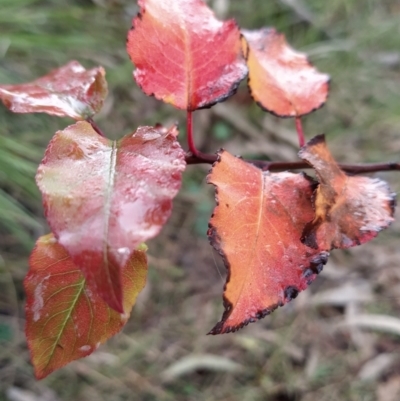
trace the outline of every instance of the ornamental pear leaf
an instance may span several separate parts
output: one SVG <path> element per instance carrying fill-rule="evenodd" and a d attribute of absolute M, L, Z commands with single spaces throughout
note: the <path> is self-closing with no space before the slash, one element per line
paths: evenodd
<path fill-rule="evenodd" d="M 89 355 L 109 338 L 119 332 L 127 321 L 138 294 L 144 287 L 146 281 L 147 269 L 146 246 L 142 245 L 132 253 L 126 264 L 121 270 L 124 314 L 120 314 L 109 307 L 85 279 L 81 271 L 72 261 L 66 250 L 60 245 L 52 234 L 48 234 L 39 238 L 30 258 L 30 269 L 24 280 L 24 285 L 27 297 L 26 308 L 26 334 L 36 378 L 41 379 L 70 362 Z"/>
<path fill-rule="evenodd" d="M 315 210 L 315 217 L 306 225 L 302 237 L 304 243 L 312 247 L 325 250 L 330 250 L 336 248 L 347 248 L 365 243 L 376 237 L 379 232 L 390 225 L 394 220 L 395 194 L 391 191 L 386 182 L 379 179 L 362 176 L 348 176 L 340 169 L 326 145 L 324 134 L 311 139 L 299 152 L 299 156 L 308 162 L 314 167 L 320 184 L 314 196 Z"/>
<path fill-rule="evenodd" d="M 299 117 L 320 108 L 326 101 L 329 89 L 329 75 L 318 72 L 308 61 L 306 55 L 294 50 L 288 45 L 284 36 L 272 28 L 265 28 L 253 31 L 242 30 L 243 37 L 242 42 L 249 70 L 249 87 L 254 100 L 264 109 L 280 117 Z"/>
<path fill-rule="evenodd" d="M 304 226 L 315 214 L 310 200 L 316 184 L 305 175 L 286 172 L 276 173 L 265 172 L 223 150 L 208 177 L 208 182 L 215 186 L 217 205 L 209 223 L 208 235 L 211 244 L 222 256 L 228 272 L 228 276 L 224 292 L 224 301 L 225 311 L 221 321 L 211 330 L 210 334 L 233 332 L 250 323 L 262 318 L 294 298 L 311 283 L 322 269 L 329 254 L 306 246 L 300 240 Z"/>
<path fill-rule="evenodd" d="M 57 132 L 49 144 L 36 176 L 37 183 L 42 193 L 46 218 L 59 243 L 67 250 L 74 264 L 80 268 L 88 281 L 93 282 L 98 292 L 109 306 L 122 313 L 122 281 L 121 270 L 129 259 L 132 252 L 142 243 L 158 234 L 170 215 L 172 207 L 172 201 L 181 186 L 181 173 L 185 168 L 184 153 L 176 138 L 177 133 L 176 126 L 170 129 L 147 127 L 139 127 L 136 132 L 117 141 L 112 141 L 98 135 L 89 123 L 82 121 Z"/>
<path fill-rule="evenodd" d="M 72 61 L 67 64 L 32 82 L 23 84 L 13 85 L 0 85 L 0 98 L 8 109 L 16 113 L 38 113 L 40 112 L 61 117 L 68 116 L 78 120 L 82 120 L 92 116 L 101 110 L 105 98 L 107 94 L 107 83 L 105 79 L 105 72 L 102 66 L 87 70 L 76 61 Z"/>
<path fill-rule="evenodd" d="M 247 74 L 247 68 L 241 51 L 240 32 L 234 20 L 223 22 L 217 20 L 212 10 L 201 0 L 139 0 L 140 13 L 133 21 L 127 40 L 127 52 L 135 65 L 134 78 L 145 94 L 154 96 L 158 99 L 171 104 L 178 108 L 190 111 L 211 106 L 234 94 L 239 84 Z"/>

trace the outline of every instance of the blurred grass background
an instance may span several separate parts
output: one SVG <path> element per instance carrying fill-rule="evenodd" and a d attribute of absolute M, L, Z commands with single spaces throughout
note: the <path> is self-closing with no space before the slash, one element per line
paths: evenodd
<path fill-rule="evenodd" d="M 36 238 L 47 231 L 42 214 L 40 197 L 34 182 L 34 175 L 47 143 L 56 130 L 63 128 L 72 121 L 43 115 L 13 115 L 0 106 L 0 401 L 55 400 L 195 400 L 254 401 L 331 400 L 398 401 L 400 397 L 400 273 L 399 250 L 400 224 L 396 223 L 372 243 L 344 252 L 336 251 L 319 279 L 295 301 L 259 322 L 235 334 L 213 337 L 204 335 L 220 319 L 225 268 L 208 244 L 205 235 L 208 219 L 214 205 L 212 189 L 205 186 L 205 176 L 210 166 L 190 166 L 185 174 L 182 192 L 175 203 L 174 214 L 160 237 L 149 243 L 150 267 L 148 283 L 123 334 L 117 336 L 90 357 L 73 363 L 40 382 L 34 381 L 23 332 L 24 321 L 22 280 L 27 270 L 27 257 Z M 334 0 L 327 2 L 316 0 L 215 0 L 209 2 L 221 17 L 235 17 L 241 26 L 251 29 L 267 25 L 277 27 L 295 48 L 307 52 L 320 70 L 333 76 L 330 97 L 325 107 L 304 119 L 307 138 L 324 132 L 338 160 L 350 162 L 398 161 L 400 149 L 400 4 L 395 0 Z M 144 124 L 184 122 L 184 114 L 141 93 L 132 80 L 132 66 L 125 51 L 125 37 L 137 8 L 135 0 L 0 0 L 0 83 L 28 82 L 75 58 L 88 68 L 101 64 L 106 68 L 110 93 L 103 110 L 96 120 L 109 137 L 117 138 Z M 296 158 L 296 137 L 292 120 L 280 120 L 261 111 L 248 96 L 246 86 L 242 85 L 234 98 L 211 109 L 196 113 L 196 140 L 203 151 L 213 152 L 223 145 L 233 153 L 261 158 L 290 160 Z M 381 173 L 396 192 L 400 187 L 398 173 Z"/>

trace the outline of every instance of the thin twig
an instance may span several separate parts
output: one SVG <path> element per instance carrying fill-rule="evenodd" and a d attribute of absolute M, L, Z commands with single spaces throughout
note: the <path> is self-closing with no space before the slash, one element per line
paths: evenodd
<path fill-rule="evenodd" d="M 384 171 L 400 171 L 400 163 L 394 162 L 386 162 L 388 163 L 344 164 L 339 164 L 340 168 L 344 171 L 351 174 L 356 174 L 377 172 Z M 247 160 L 246 161 L 256 166 L 265 171 L 272 171 L 293 170 L 313 168 L 306 162 L 304 161 L 289 162 L 281 161 Z M 195 156 L 189 152 L 188 152 L 185 159 L 187 164 L 212 164 L 217 161 L 217 155 L 207 154 L 202 154 L 201 157 Z"/>

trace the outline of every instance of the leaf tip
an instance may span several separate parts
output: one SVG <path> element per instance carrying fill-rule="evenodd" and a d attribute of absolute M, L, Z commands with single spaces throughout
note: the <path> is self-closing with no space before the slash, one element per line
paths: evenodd
<path fill-rule="evenodd" d="M 325 134 L 321 134 L 317 135 L 310 140 L 309 140 L 305 146 L 306 147 L 317 145 L 324 143 L 326 143 Z"/>
<path fill-rule="evenodd" d="M 224 304 L 230 304 L 230 308 L 226 308 L 221 321 L 216 324 L 210 331 L 207 335 L 213 335 L 233 333 L 245 327 L 250 324 L 262 319 L 270 314 L 274 311 L 279 307 L 284 305 L 284 302 L 280 301 L 276 304 L 274 304 L 265 309 L 257 311 L 254 316 L 251 316 L 236 325 L 226 325 L 226 322 L 230 315 L 232 310 L 232 305 L 224 298 Z M 294 295 L 294 288 L 291 292 L 292 297 L 295 298 L 298 294 Z M 288 290 L 288 296 L 290 291 Z M 291 300 L 290 298 L 287 302 Z"/>
<path fill-rule="evenodd" d="M 111 309 L 115 310 L 117 312 L 124 318 L 125 314 L 123 303 L 123 297 L 122 288 L 118 293 L 114 292 L 113 296 L 107 295 L 109 296 L 105 296 L 105 294 L 101 293 L 99 293 L 103 299 Z"/>

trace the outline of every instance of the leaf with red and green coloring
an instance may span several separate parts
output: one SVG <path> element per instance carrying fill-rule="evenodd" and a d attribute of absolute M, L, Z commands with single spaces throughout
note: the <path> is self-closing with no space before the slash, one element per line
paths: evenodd
<path fill-rule="evenodd" d="M 361 176 L 347 176 L 339 167 L 326 145 L 324 135 L 318 135 L 299 151 L 299 156 L 308 162 L 314 167 L 320 184 L 314 196 L 315 210 L 315 217 L 306 225 L 302 238 L 304 243 L 312 247 L 327 250 L 335 248 L 347 248 L 365 243 L 376 237 L 379 232 L 390 225 L 394 220 L 395 194 L 391 191 L 386 182 L 379 179 Z"/>
<path fill-rule="evenodd" d="M 255 101 L 264 109 L 280 117 L 299 117 L 320 108 L 326 101 L 329 90 L 329 75 L 318 72 L 309 62 L 305 54 L 295 51 L 288 45 L 284 36 L 271 27 L 253 31 L 242 30 L 244 52 L 246 56 L 249 70 L 249 87 Z"/>
<path fill-rule="evenodd" d="M 121 314 L 111 309 L 96 293 L 85 279 L 81 271 L 72 261 L 67 252 L 57 241 L 51 233 L 38 239 L 30 258 L 30 269 L 24 281 L 24 285 L 27 297 L 26 308 L 26 334 L 36 377 L 41 379 L 70 362 L 89 355 L 108 339 L 120 331 L 125 324 L 138 295 L 145 285 L 147 272 L 146 246 L 142 245 L 132 253 L 125 266 L 121 269 L 123 298 L 123 302 L 125 313 Z"/>
<path fill-rule="evenodd" d="M 140 127 L 136 132 L 117 141 L 111 141 L 98 135 L 89 123 L 82 121 L 57 132 L 49 144 L 37 174 L 36 179 L 43 196 L 46 217 L 51 228 L 61 245 L 65 247 L 76 265 L 81 268 L 87 280 L 94 283 L 98 292 L 109 305 L 117 311 L 122 312 L 122 293 L 121 270 L 134 250 L 142 243 L 157 235 L 171 213 L 172 201 L 181 186 L 181 173 L 185 169 L 184 152 L 176 140 L 177 132 L 176 126 L 168 130 L 162 128 Z"/>
<path fill-rule="evenodd" d="M 54 70 L 47 75 L 29 83 L 14 85 L 0 85 L 0 98 L 8 109 L 16 113 L 45 113 L 61 117 L 68 116 L 78 120 L 85 119 L 92 116 L 101 110 L 107 91 L 107 83 L 105 79 L 105 72 L 102 66 L 87 70 L 76 61 L 71 61 L 66 65 Z"/>
<path fill-rule="evenodd" d="M 247 75 L 247 68 L 241 51 L 240 32 L 234 20 L 219 22 L 211 11 L 202 0 L 139 0 L 140 14 L 133 20 L 132 28 L 128 34 L 127 51 L 136 68 L 133 77 L 144 92 L 179 108 L 191 111 L 210 106 L 234 94 L 240 82 Z"/>
<path fill-rule="evenodd" d="M 314 182 L 303 174 L 295 174 L 287 172 L 275 173 L 265 172 L 223 150 L 208 177 L 208 182 L 215 186 L 217 205 L 210 220 L 208 234 L 210 242 L 223 258 L 228 271 L 228 277 L 224 292 L 224 301 L 225 311 L 221 321 L 211 330 L 211 334 L 225 333 L 235 331 L 248 324 L 262 318 L 297 296 L 298 292 L 306 289 L 323 267 L 329 254 L 307 247 L 300 240 L 304 226 L 314 215 L 311 199 L 315 186 Z"/>

